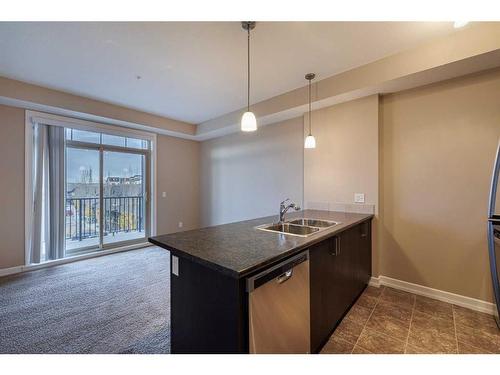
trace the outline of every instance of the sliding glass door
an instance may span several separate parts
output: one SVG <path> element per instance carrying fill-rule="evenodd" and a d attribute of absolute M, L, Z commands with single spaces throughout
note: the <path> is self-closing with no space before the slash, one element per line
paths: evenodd
<path fill-rule="evenodd" d="M 100 247 L 100 239 L 99 235 L 100 227 L 100 219 L 99 214 L 101 205 L 100 192 L 100 154 L 99 150 L 80 147 L 72 147 L 66 146 L 66 171 L 65 224 L 65 255 L 69 256 L 80 250 L 96 248 Z"/>
<path fill-rule="evenodd" d="M 150 221 L 148 196 L 149 186 L 149 142 L 139 139 L 71 129 L 66 129 L 66 152 L 65 241 L 65 256 L 144 241 L 149 234 Z"/>
<path fill-rule="evenodd" d="M 133 240 L 144 239 L 146 231 L 146 175 L 145 171 L 146 159 L 145 154 L 119 151 L 103 151 L 103 172 L 104 178 L 103 185 L 103 244 Z"/>

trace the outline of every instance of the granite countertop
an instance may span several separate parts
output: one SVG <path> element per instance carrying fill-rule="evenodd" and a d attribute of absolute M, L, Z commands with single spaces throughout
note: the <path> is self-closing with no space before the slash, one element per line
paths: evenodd
<path fill-rule="evenodd" d="M 342 223 L 307 237 L 300 237 L 264 231 L 254 228 L 257 226 L 278 221 L 278 215 L 250 220 L 157 236 L 148 238 L 150 242 L 171 251 L 173 255 L 189 259 L 236 278 L 246 277 L 257 270 L 299 252 L 307 247 L 372 217 L 372 214 L 366 214 L 311 210 L 306 210 L 287 214 L 286 221 L 296 218 L 309 218 L 336 221 Z"/>

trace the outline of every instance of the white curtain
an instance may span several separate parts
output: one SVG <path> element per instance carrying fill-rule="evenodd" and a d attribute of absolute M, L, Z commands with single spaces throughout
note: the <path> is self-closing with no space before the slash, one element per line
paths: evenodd
<path fill-rule="evenodd" d="M 32 161 L 33 169 L 33 191 L 32 200 L 33 218 L 30 233 L 28 264 L 39 263 L 44 261 L 58 259 L 64 257 L 64 222 L 65 218 L 64 161 L 65 146 L 64 141 L 64 127 L 50 126 L 36 123 L 33 127 L 33 157 Z"/>

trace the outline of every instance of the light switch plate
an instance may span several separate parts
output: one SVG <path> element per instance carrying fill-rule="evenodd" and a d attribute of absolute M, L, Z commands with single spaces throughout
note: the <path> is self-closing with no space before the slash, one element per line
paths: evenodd
<path fill-rule="evenodd" d="M 181 221 L 179 222 L 178 223 L 178 228 L 182 228 L 183 226 L 183 222 Z"/>
<path fill-rule="evenodd" d="M 166 192 L 162 192 L 162 198 L 166 198 Z"/>
<path fill-rule="evenodd" d="M 172 274 L 176 276 L 179 276 L 179 258 L 175 256 L 172 255 Z"/>
<path fill-rule="evenodd" d="M 355 193 L 354 196 L 354 202 L 357 203 L 365 203 L 365 194 L 363 193 Z"/>

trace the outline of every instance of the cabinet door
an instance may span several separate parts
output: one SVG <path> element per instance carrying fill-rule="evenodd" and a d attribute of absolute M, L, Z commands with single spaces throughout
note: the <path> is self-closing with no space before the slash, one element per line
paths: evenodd
<path fill-rule="evenodd" d="M 349 252 L 348 267 L 351 279 L 351 283 L 349 288 L 350 298 L 350 303 L 352 303 L 359 295 L 368 283 L 371 276 L 371 246 L 370 225 L 370 221 L 366 221 L 349 229 L 345 233 L 346 239 L 342 247 L 343 253 Z"/>
<path fill-rule="evenodd" d="M 356 292 L 357 288 L 356 283 L 356 276 L 355 272 L 356 268 L 356 261 L 357 255 L 355 249 L 357 245 L 356 237 L 352 228 L 340 233 L 337 237 L 337 248 L 334 267 L 335 282 L 339 287 L 331 298 L 335 301 L 334 312 L 334 324 L 336 324 L 342 317 L 356 297 Z"/>
<path fill-rule="evenodd" d="M 351 254 L 351 258 L 350 267 L 352 280 L 351 297 L 351 304 L 357 298 L 364 288 L 365 284 L 363 281 L 362 272 L 362 262 L 361 239 L 361 234 L 360 225 L 357 225 L 349 230 L 349 235 L 350 239 L 349 246 L 349 250 Z"/>
<path fill-rule="evenodd" d="M 328 333 L 330 329 L 329 306 L 329 294 L 331 253 L 332 249 L 331 247 L 332 241 L 328 239 L 310 248 L 309 252 L 310 256 L 310 299 L 311 339 L 311 352 L 317 351 L 327 338 Z"/>
<path fill-rule="evenodd" d="M 345 286 L 341 277 L 342 266 L 338 256 L 338 238 L 334 237 L 321 242 L 310 249 L 310 273 L 311 325 L 311 351 L 317 351 L 328 339 L 333 329 L 344 312 L 344 304 L 343 289 Z"/>
<path fill-rule="evenodd" d="M 360 256 L 360 264 L 359 268 L 360 278 L 360 282 L 362 283 L 363 287 L 369 283 L 371 277 L 372 271 L 372 264 L 371 225 L 371 220 L 367 220 L 359 225 L 360 233 L 360 250 L 359 248 Z"/>

